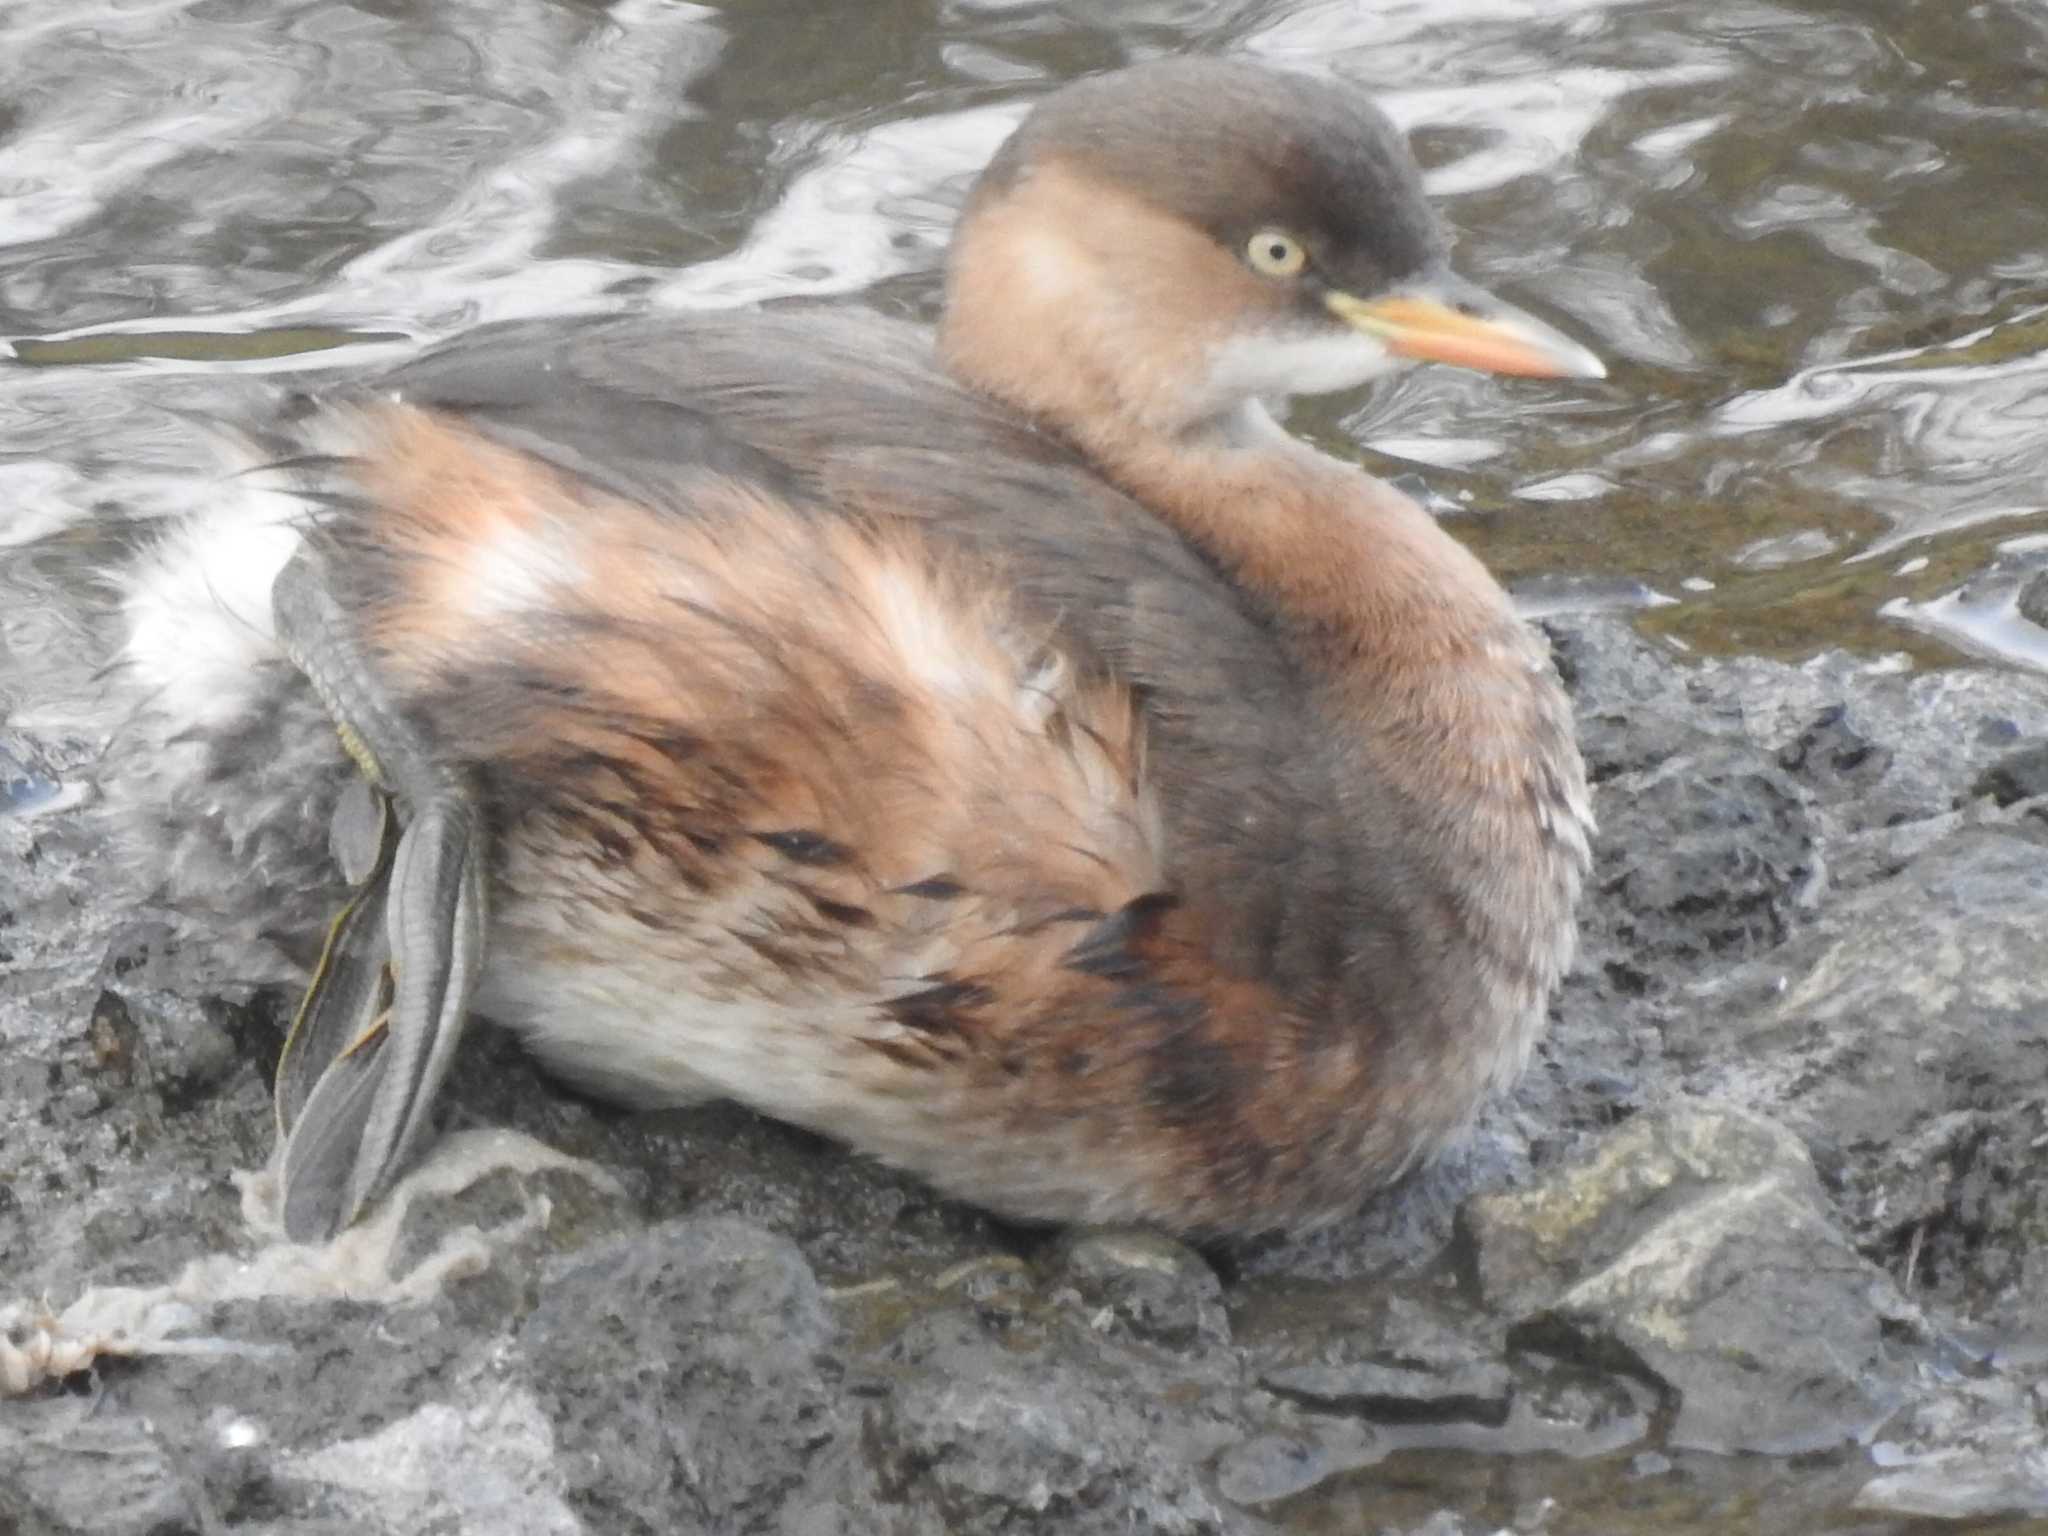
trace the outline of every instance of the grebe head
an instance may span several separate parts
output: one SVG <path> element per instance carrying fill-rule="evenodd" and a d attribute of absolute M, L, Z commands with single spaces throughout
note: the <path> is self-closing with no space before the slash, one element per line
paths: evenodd
<path fill-rule="evenodd" d="M 1605 370 L 1586 348 L 1454 275 L 1447 264 L 1448 236 L 1423 195 L 1420 173 L 1398 129 L 1355 89 L 1245 63 L 1181 58 L 1071 84 L 1046 98 L 1009 139 L 976 184 L 953 244 L 941 348 L 956 375 L 1082 440 L 1133 429 L 1173 435 L 1232 425 L 1250 401 L 1347 389 L 1408 360 L 1430 359 L 1518 375 L 1600 377 Z"/>

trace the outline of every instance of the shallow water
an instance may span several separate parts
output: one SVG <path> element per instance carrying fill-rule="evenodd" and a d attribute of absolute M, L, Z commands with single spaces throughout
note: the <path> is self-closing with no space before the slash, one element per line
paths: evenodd
<path fill-rule="evenodd" d="M 644 0 L 0 0 L 0 340 L 0 610 L 0 719 L 47 705 L 53 679 L 90 656 L 77 619 L 95 567 L 132 522 L 195 505 L 212 471 L 203 422 L 256 400 L 279 372 L 363 370 L 490 319 L 835 294 L 928 316 L 947 228 L 967 179 L 1037 93 L 1072 74 L 1185 48 L 1251 55 L 1360 82 L 1413 134 L 1471 276 L 1563 325 L 1610 359 L 1607 383 L 1554 385 L 1419 369 L 1366 394 L 1302 407 L 1296 425 L 1420 492 L 1541 610 L 1620 605 L 1686 646 L 1799 655 L 1834 644 L 1948 661 L 1966 649 L 2048 667 L 2048 580 L 2032 598 L 2028 581 L 2048 564 L 2048 10 L 2032 0 L 1210 0 L 1140 0 L 1111 7 L 1036 0 L 757 0 L 727 8 Z M 1500 1520 L 1544 1481 L 1520 1458 L 1515 1476 L 1417 1464 L 1402 1474 L 1422 1513 L 1469 1484 Z M 1785 1473 L 1760 1467 L 1727 1501 L 1640 1512 L 1641 1529 L 1733 1529 Z M 1384 1505 L 1370 1479 L 1299 1518 L 1340 1528 Z M 33 767 L 0 758 L 0 813 L 55 792 Z M 1580 1510 L 1597 1501 L 1576 1474 L 1554 1482 Z M 1633 1496 L 1607 1472 L 1617 1521 Z"/>

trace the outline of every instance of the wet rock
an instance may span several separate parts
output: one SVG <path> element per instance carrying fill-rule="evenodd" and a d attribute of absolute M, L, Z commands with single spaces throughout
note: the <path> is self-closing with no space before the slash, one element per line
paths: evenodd
<path fill-rule="evenodd" d="M 2026 579 L 2020 589 L 2016 602 L 2017 610 L 2022 617 L 2037 625 L 2048 628 L 2048 570 L 2037 570 Z"/>
<path fill-rule="evenodd" d="M 412 1196 L 393 1242 L 388 1271 L 396 1279 L 446 1269 L 446 1306 L 488 1333 L 537 1305 L 546 1261 L 642 1225 L 620 1187 L 595 1166 L 519 1167 L 496 1167 L 459 1188 Z"/>
<path fill-rule="evenodd" d="M 1474 1357 L 1461 1366 L 1448 1368 L 1363 1361 L 1346 1364 L 1306 1364 L 1263 1372 L 1261 1382 L 1271 1390 L 1303 1403 L 1356 1413 L 1368 1419 L 1401 1422 L 1452 1420 L 1499 1423 L 1507 1417 L 1512 1377 L 1504 1362 Z"/>
<path fill-rule="evenodd" d="M 1977 776 L 1970 788 L 1971 795 L 1989 797 L 2002 807 L 2048 794 L 2048 743 L 2034 743 L 2003 756 Z"/>
<path fill-rule="evenodd" d="M 1742 734 L 1774 754 L 1813 798 L 1817 827 L 1836 867 L 1855 838 L 1939 816 L 1953 808 L 1975 778 L 2024 739 L 2048 736 L 2048 681 L 2019 672 L 1989 668 L 1910 669 L 1900 658 L 1867 658 L 1831 651 L 1794 667 L 1746 657 L 1709 662 L 1691 672 L 1691 686 L 1737 708 Z M 1839 749 L 1860 739 L 1875 748 L 1845 767 Z"/>
<path fill-rule="evenodd" d="M 2002 830 L 1965 830 L 1938 843 L 1891 880 L 1865 887 L 1832 904 L 1804 934 L 1778 951 L 1696 986 L 1668 1032 L 1670 1049 L 1693 1091 L 1744 1102 L 1781 1118 L 1807 1140 L 1834 1181 L 1858 1238 L 1878 1244 L 1941 1210 L 1948 1181 L 1927 1179 L 1928 1139 L 1954 1133 L 1954 1114 L 2002 1115 L 2048 1094 L 2048 1058 L 2038 1049 L 2040 1021 L 2048 1007 L 2048 934 L 2038 917 L 2048 906 L 2048 847 Z"/>
<path fill-rule="evenodd" d="M 1903 1468 L 1874 1477 L 1856 1497 L 1855 1508 L 1897 1515 L 1947 1520 L 1988 1520 L 2048 1518 L 2048 1449 L 2037 1443 L 2014 1450 L 2007 1447 L 1993 1453 L 1965 1447 L 1935 1452 Z"/>
<path fill-rule="evenodd" d="M 1654 957 L 1686 962 L 1744 957 L 1772 947 L 1789 935 L 1814 870 L 1813 832 L 1802 793 L 1752 745 L 1709 740 L 1647 769 L 1617 776 L 1601 793 L 1603 838 L 1595 875 L 1599 888 L 1630 914 L 1636 964 Z"/>
<path fill-rule="evenodd" d="M 1889 1335 L 1919 1327 L 1915 1312 L 1825 1217 L 1817 1178 L 1797 1138 L 1760 1118 L 1729 1107 L 1695 1106 L 1640 1117 L 1606 1137 L 1588 1156 L 1522 1192 L 1477 1198 L 1468 1206 L 1463 1234 L 1469 1275 L 1486 1301 L 1522 1318 L 1509 1337 L 1516 1347 L 1603 1363 L 1656 1384 L 1669 1398 L 1668 1443 L 1674 1447 L 1793 1454 L 1832 1447 L 1866 1434 L 1898 1405 L 1909 1372 Z"/>
<path fill-rule="evenodd" d="M 1216 1489 L 1230 1502 L 1254 1510 L 1303 1494 L 1341 1475 L 1370 1465 L 1384 1457 L 1388 1448 L 1380 1435 L 1368 1426 L 1351 1419 L 1313 1419 L 1291 1433 L 1262 1433 L 1223 1452 L 1215 1466 Z"/>
<path fill-rule="evenodd" d="M 1547 1451 L 1574 1456 L 1609 1454 L 1640 1442 L 1651 1432 L 1658 1410 L 1658 1393 L 1635 1377 L 1603 1368 L 1591 1360 L 1567 1359 L 1527 1351 L 1511 1356 L 1514 1387 L 1506 1419 L 1492 1439 L 1472 1443 L 1515 1455 Z"/>
<path fill-rule="evenodd" d="M 143 1423 L 130 1418 L 97 1423 L 87 1399 L 81 1395 L 32 1415 L 27 1405 L 0 1404 L 0 1442 L 9 1468 L 0 1481 L 0 1529 L 30 1533 L 102 1533 L 106 1536 L 155 1536 L 162 1531 L 194 1528 L 198 1522 L 190 1491 L 181 1484 L 159 1443 Z"/>
<path fill-rule="evenodd" d="M 194 1000 L 170 991 L 107 988 L 100 993 L 88 1021 L 86 1038 L 92 1070 L 125 1087 L 139 1073 L 146 1077 L 166 1113 L 210 1100 L 213 1090 L 244 1064 L 237 1042 L 224 1020 L 232 1009 L 217 999 Z"/>
<path fill-rule="evenodd" d="M 1258 1462 L 1276 1483 L 1325 1477 L 1384 1458 L 1396 1450 L 1450 1449 L 1521 1454 L 1550 1450 L 1586 1457 L 1618 1449 L 1639 1440 L 1648 1430 L 1654 1397 L 1646 1388 L 1593 1368 L 1536 1355 L 1509 1357 L 1500 1320 L 1457 1301 L 1437 1277 L 1385 1287 L 1348 1286 L 1254 1303 L 1243 1318 L 1242 1331 L 1258 1386 L 1299 1413 L 1275 1444 L 1297 1449 Z M 1348 1423 L 1356 1430 L 1340 1437 L 1334 1429 Z"/>
<path fill-rule="evenodd" d="M 2002 1341 L 2001 1355 L 2030 1363 L 2035 1375 L 2048 1363 L 2048 1106 L 2036 1100 L 1956 1119 L 1963 1122 L 1948 1150 L 1922 1194 L 1923 1219 L 1902 1231 L 1907 1263 L 1917 1260 L 1919 1282 Z M 1893 1203 L 1894 1212 L 1907 1209 L 1903 1200 Z"/>
<path fill-rule="evenodd" d="M 1464 1421 L 1497 1426 L 1507 1419 L 1513 1378 L 1501 1354 L 1499 1332 L 1483 1317 L 1455 1317 L 1429 1299 L 1400 1291 L 1368 1293 L 1313 1320 L 1302 1318 L 1282 1333 L 1257 1340 L 1252 1347 L 1260 1384 L 1277 1395 L 1318 1411 L 1343 1413 L 1387 1424 Z"/>
<path fill-rule="evenodd" d="M 629 1175 L 650 1222 L 681 1216 L 729 1216 L 793 1238 L 827 1282 L 858 1279 L 895 1266 L 934 1267 L 969 1262 L 1004 1244 L 1003 1227 L 987 1214 L 938 1196 L 927 1184 L 859 1157 L 829 1140 L 725 1103 L 629 1115 L 598 1108 L 592 1139 L 579 1153 Z M 521 1104 L 560 1096 L 558 1088 L 529 1065 L 521 1070 L 533 1082 L 515 1095 Z"/>
<path fill-rule="evenodd" d="M 1555 663 L 1574 701 L 1580 744 L 1593 782 L 1600 787 L 1619 774 L 1649 770 L 1709 740 L 1733 738 L 1740 719 L 1728 705 L 1690 687 L 1696 672 L 1666 648 L 1647 641 L 1622 620 L 1594 619 L 1548 625 Z"/>
<path fill-rule="evenodd" d="M 1870 1461 L 1881 1470 L 1856 1493 L 1855 1508 L 1903 1516 L 1977 1523 L 2048 1519 L 2048 1430 L 2043 1427 L 2041 1410 L 2048 1407 L 2048 1391 L 2035 1368 L 2021 1378 L 1981 1374 L 1944 1376 L 1939 1388 L 1921 1398 L 1871 1446 Z"/>
<path fill-rule="evenodd" d="M 954 1310 L 921 1317 L 904 1330 L 883 1355 L 889 1385 L 868 1413 L 863 1444 L 878 1476 L 880 1499 L 900 1520 L 866 1527 L 964 1535 L 1022 1529 L 1104 1534 L 1146 1529 L 1200 1534 L 1246 1531 L 1245 1518 L 1219 1501 L 1198 1469 L 1246 1437 L 1242 1413 L 1220 1380 L 1192 1379 L 1141 1351 L 1067 1322 L 1031 1338 L 993 1329 L 968 1311 Z"/>
<path fill-rule="evenodd" d="M 1230 1329 L 1220 1281 L 1206 1262 L 1189 1247 L 1149 1232 L 1095 1230 L 1077 1233 L 1057 1244 L 1050 1267 L 1050 1284 L 1070 1289 L 1080 1303 L 1093 1310 L 1098 1326 L 1117 1326 L 1131 1336 L 1174 1349 L 1228 1344 Z"/>
<path fill-rule="evenodd" d="M 1778 750 L 1778 764 L 1817 789 L 1824 800 L 1840 800 L 1865 794 L 1889 772 L 1893 758 L 1892 750 L 1873 738 L 1858 715 L 1846 703 L 1829 706 L 1818 713 L 1799 735 Z"/>
<path fill-rule="evenodd" d="M 414 1431 L 433 1418 L 426 1410 L 464 1373 L 461 1331 L 431 1307 L 387 1312 L 357 1303 L 264 1300 L 193 1309 L 178 1353 L 133 1362 L 103 1357 L 90 1383 L 0 1403 L 0 1516 L 18 1512 L 18 1523 L 0 1529 L 42 1536 L 254 1530 L 355 1532 L 363 1536 L 427 1529 L 465 1506 L 459 1494 L 480 1480 L 479 1460 L 496 1454 L 497 1440 L 480 1430 L 459 1446 L 444 1434 L 435 1448 L 433 1486 L 445 1493 L 425 1500 L 401 1473 L 407 1459 L 420 1464 Z M 496 1500 L 490 1529 L 535 1530 Z"/>
<path fill-rule="evenodd" d="M 1638 1117 L 1604 1137 L 1588 1154 L 1521 1191 L 1476 1197 L 1461 1211 L 1459 1257 L 1480 1300 L 1498 1314 L 1517 1319 L 1548 1306 L 1586 1273 L 1615 1264 L 1654 1220 L 1732 1187 L 1782 1191 L 1801 1203 L 1818 1206 L 1824 1198 L 1811 1162 L 1797 1137 L 1759 1116 L 1720 1106 L 1687 1106 Z"/>
<path fill-rule="evenodd" d="M 841 1370 L 834 1326 L 808 1262 L 792 1243 L 747 1224 L 717 1218 L 671 1222 L 599 1245 L 550 1278 L 519 1339 L 537 1400 L 558 1448 L 569 1505 L 596 1529 L 645 1529 L 653 1512 L 667 1512 L 653 1523 L 731 1529 L 768 1523 L 805 1483 L 815 1457 L 847 1430 L 848 1405 L 835 1389 Z"/>
<path fill-rule="evenodd" d="M 1591 898 L 1582 915 L 1584 960 L 1579 970 L 1632 997 L 1656 997 L 1672 982 L 1675 971 L 1761 952 L 1786 938 L 1811 903 L 1821 868 L 1812 793 L 1781 765 L 1779 746 L 1758 740 L 1749 732 L 1741 698 L 1707 687 L 1699 671 L 1613 621 L 1595 621 L 1555 632 L 1554 651 L 1574 698 L 1600 825 Z M 1625 1021 L 1615 1015 L 1607 1021 L 1608 1036 Z"/>
<path fill-rule="evenodd" d="M 318 1489 L 321 1504 L 344 1511 L 357 1529 L 419 1531 L 434 1529 L 485 1530 L 510 1536 L 581 1536 L 587 1528 L 568 1507 L 549 1424 L 529 1395 L 500 1383 L 489 1383 L 460 1404 L 433 1402 L 361 1438 L 337 1441 L 285 1459 L 281 1476 Z"/>

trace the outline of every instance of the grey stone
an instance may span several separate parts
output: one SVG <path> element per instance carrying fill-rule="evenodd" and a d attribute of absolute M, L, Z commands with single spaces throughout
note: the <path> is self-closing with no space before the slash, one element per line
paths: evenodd
<path fill-rule="evenodd" d="M 1817 1178 L 1797 1139 L 1758 1117 L 1730 1108 L 1698 1107 L 1643 1116 L 1607 1136 L 1584 1161 L 1558 1169 L 1530 1189 L 1471 1201 L 1465 1230 L 1470 1268 L 1485 1299 L 1523 1317 L 1509 1337 L 1517 1346 L 1572 1358 L 1590 1358 L 1657 1383 L 1669 1396 L 1672 1447 L 1792 1455 L 1839 1446 L 1867 1435 L 1899 1405 L 1910 1377 L 1910 1362 L 1890 1346 L 1888 1333 L 1918 1325 L 1913 1309 L 1824 1216 Z"/>
<path fill-rule="evenodd" d="M 1689 1088 L 1764 1108 L 1806 1137 L 1842 1188 L 1841 1197 L 1858 1237 L 1874 1242 L 1926 1220 L 1950 1198 L 1950 1177 L 1927 1177 L 1930 1144 L 1965 1132 L 2005 1117 L 2048 1097 L 2048 1053 L 2040 1050 L 2041 1020 L 2048 1015 L 2048 931 L 2038 918 L 2048 907 L 2048 847 L 2002 829 L 1966 829 L 1934 845 L 1897 876 L 1846 895 L 1782 950 L 1690 988 L 1667 1037 Z M 2048 1172 L 2037 1148 L 2018 1165 Z"/>
<path fill-rule="evenodd" d="M 1855 1508 L 1903 1516 L 1973 1521 L 2048 1517 L 2048 1450 L 2037 1442 L 2018 1449 L 1989 1452 L 1972 1447 L 1936 1451 L 1902 1468 L 1873 1477 L 1856 1496 Z"/>
<path fill-rule="evenodd" d="M 2003 756 L 1977 776 L 1969 791 L 1974 795 L 1989 796 L 2002 807 L 2048 794 L 2048 743 L 2035 742 Z"/>
<path fill-rule="evenodd" d="M 1084 1230 L 1057 1245 L 1049 1279 L 1056 1286 L 1070 1286 L 1080 1301 L 1133 1336 L 1176 1349 L 1227 1345 L 1231 1332 L 1219 1280 L 1206 1262 L 1192 1249 L 1151 1232 Z"/>
<path fill-rule="evenodd" d="M 649 1510 L 665 1510 L 667 1521 L 708 1529 L 762 1529 L 806 1482 L 812 1460 L 846 1429 L 849 1406 L 835 1388 L 843 1366 L 834 1351 L 836 1331 L 809 1265 L 793 1243 L 732 1219 L 678 1220 L 598 1245 L 549 1279 L 519 1338 L 542 1411 L 552 1425 L 572 1507 L 597 1530 L 629 1530 L 645 1526 Z"/>
<path fill-rule="evenodd" d="M 1654 1223 L 1732 1188 L 1785 1194 L 1798 1203 L 1817 1207 L 1824 1198 L 1810 1159 L 1798 1137 L 1760 1116 L 1725 1106 L 1686 1106 L 1634 1118 L 1599 1141 L 1582 1159 L 1556 1169 L 1525 1190 L 1474 1197 L 1460 1214 L 1460 1254 L 1482 1303 L 1515 1320 L 1552 1305 L 1583 1276 L 1618 1262 Z"/>
<path fill-rule="evenodd" d="M 1972 1529 L 1991 1522 L 2048 1520 L 2048 1435 L 2043 1432 L 2040 1410 L 2048 1398 L 2036 1367 L 2027 1386 L 2001 1374 L 1948 1374 L 1886 1429 L 1887 1439 L 1872 1446 L 1871 1462 L 1880 1470 L 1855 1494 L 1855 1509 L 1918 1518 L 1969 1522 Z"/>
<path fill-rule="evenodd" d="M 1476 1318 L 1451 1316 L 1427 1298 L 1397 1289 L 1373 1296 L 1367 1305 L 1334 1309 L 1316 1321 L 1304 1316 L 1251 1344 L 1261 1386 L 1321 1412 L 1340 1412 L 1387 1424 L 1465 1421 L 1498 1426 L 1507 1420 L 1514 1380 L 1501 1351 L 1502 1340 Z"/>
<path fill-rule="evenodd" d="M 2024 581 L 2016 601 L 2017 610 L 2024 618 L 2037 625 L 2048 628 L 2048 571 L 2037 570 Z"/>
<path fill-rule="evenodd" d="M 0 1453 L 6 1457 L 7 1473 L 0 1485 L 0 1529 L 24 1532 L 90 1532 L 113 1536 L 148 1536 L 197 1523 L 191 1488 L 183 1484 L 145 1424 L 132 1418 L 96 1423 L 87 1400 L 78 1397 L 34 1411 L 30 1405 L 0 1403 Z"/>
<path fill-rule="evenodd" d="M 489 1383 L 459 1404 L 431 1402 L 369 1434 L 323 1445 L 286 1458 L 283 1474 L 318 1489 L 320 1503 L 346 1511 L 350 1519 L 371 1530 L 422 1531 L 437 1529 L 489 1531 L 495 1536 L 582 1536 L 587 1529 L 564 1501 L 564 1476 L 549 1423 L 527 1393 L 501 1383 Z"/>
<path fill-rule="evenodd" d="M 1245 1437 L 1237 1409 L 1226 1394 L 1206 1392 L 1136 1350 L 1067 1322 L 1035 1338 L 998 1334 L 969 1313 L 954 1311 L 923 1316 L 904 1330 L 886 1354 L 893 1381 L 869 1413 L 864 1440 L 886 1504 L 909 1506 L 920 1518 L 905 1528 L 957 1536 L 1024 1529 L 1085 1533 L 1128 1532 L 1220 1533 L 1248 1530 L 1248 1522 L 1210 1492 L 1196 1470 Z"/>
<path fill-rule="evenodd" d="M 1216 1464 L 1217 1491 L 1233 1503 L 1253 1509 L 1283 1501 L 1316 1488 L 1334 1476 L 1371 1464 L 1386 1454 L 1386 1448 L 1370 1428 L 1351 1420 L 1324 1421 L 1295 1433 L 1270 1432 L 1258 1435 L 1226 1450 Z"/>

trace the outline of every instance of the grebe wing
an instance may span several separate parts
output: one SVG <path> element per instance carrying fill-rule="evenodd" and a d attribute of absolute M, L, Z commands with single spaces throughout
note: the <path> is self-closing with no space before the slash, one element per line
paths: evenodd
<path fill-rule="evenodd" d="M 1267 616 L 1150 511 L 1100 477 L 1075 451 L 944 376 L 925 328 L 842 305 L 793 304 L 765 310 L 705 311 L 576 323 L 524 321 L 480 329 L 398 368 L 382 385 L 408 404 L 451 413 L 472 429 L 602 487 L 685 519 L 717 514 L 718 501 L 688 494 L 706 471 L 755 485 L 813 516 L 911 520 L 939 544 L 991 565 L 1080 669 L 1113 677 L 1132 689 L 1145 715 L 1173 879 L 1192 901 L 1227 904 L 1228 960 L 1257 977 L 1293 945 L 1317 944 L 1336 917 L 1327 894 L 1357 883 L 1335 816 L 1353 766 L 1333 757 L 1309 683 Z"/>
<path fill-rule="evenodd" d="M 1023 596 L 1061 629 L 1062 640 L 1142 689 L 1165 683 L 1177 694 L 1205 675 L 1238 696 L 1271 699 L 1298 686 L 1297 670 L 1248 601 L 1159 519 L 1097 475 L 1076 453 L 941 375 L 923 328 L 840 306 L 790 306 L 764 311 L 705 312 L 574 324 L 530 320 L 481 329 L 399 368 L 381 386 L 407 404 L 454 413 L 473 429 L 615 493 L 697 517 L 707 503 L 676 493 L 705 471 L 729 476 L 825 514 L 918 520 L 938 539 L 999 566 Z"/>

